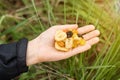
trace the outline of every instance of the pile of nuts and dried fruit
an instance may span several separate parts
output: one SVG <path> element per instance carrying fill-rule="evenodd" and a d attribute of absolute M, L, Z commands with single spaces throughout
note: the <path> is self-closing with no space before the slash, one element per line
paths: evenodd
<path fill-rule="evenodd" d="M 76 48 L 76 47 L 85 45 L 86 42 L 80 34 L 77 33 L 79 32 L 75 29 L 71 30 L 60 30 L 56 31 L 55 38 L 55 47 L 57 50 L 64 51 L 69 51 L 71 49 Z"/>

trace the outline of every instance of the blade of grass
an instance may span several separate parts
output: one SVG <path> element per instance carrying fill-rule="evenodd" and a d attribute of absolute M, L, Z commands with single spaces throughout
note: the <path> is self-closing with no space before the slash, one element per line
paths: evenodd
<path fill-rule="evenodd" d="M 37 16 L 38 21 L 40 25 L 42 31 L 46 30 L 45 29 L 43 25 L 40 20 L 37 9 L 35 5 L 35 4 L 34 0 L 31 0 L 32 4 Z"/>

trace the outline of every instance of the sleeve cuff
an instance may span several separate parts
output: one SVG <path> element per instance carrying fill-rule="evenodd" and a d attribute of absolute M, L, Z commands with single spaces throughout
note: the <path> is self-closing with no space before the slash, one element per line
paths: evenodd
<path fill-rule="evenodd" d="M 17 43 L 17 66 L 18 72 L 19 74 L 24 72 L 28 71 L 28 68 L 26 64 L 26 54 L 28 41 L 25 37 L 24 39 L 19 40 Z"/>

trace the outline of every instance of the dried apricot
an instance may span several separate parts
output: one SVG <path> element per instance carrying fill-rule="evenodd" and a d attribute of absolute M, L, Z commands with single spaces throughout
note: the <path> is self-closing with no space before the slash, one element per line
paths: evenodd
<path fill-rule="evenodd" d="M 61 41 L 57 41 L 57 44 L 61 47 L 65 47 L 65 42 Z"/>

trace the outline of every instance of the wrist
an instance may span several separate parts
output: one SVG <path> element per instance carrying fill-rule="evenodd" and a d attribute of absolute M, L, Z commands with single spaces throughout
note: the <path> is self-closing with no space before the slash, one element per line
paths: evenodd
<path fill-rule="evenodd" d="M 27 49 L 26 58 L 26 62 L 27 66 L 29 66 L 35 64 L 39 62 L 38 57 L 36 51 L 36 45 L 34 44 L 36 44 L 34 40 L 32 40 L 28 42 Z"/>

